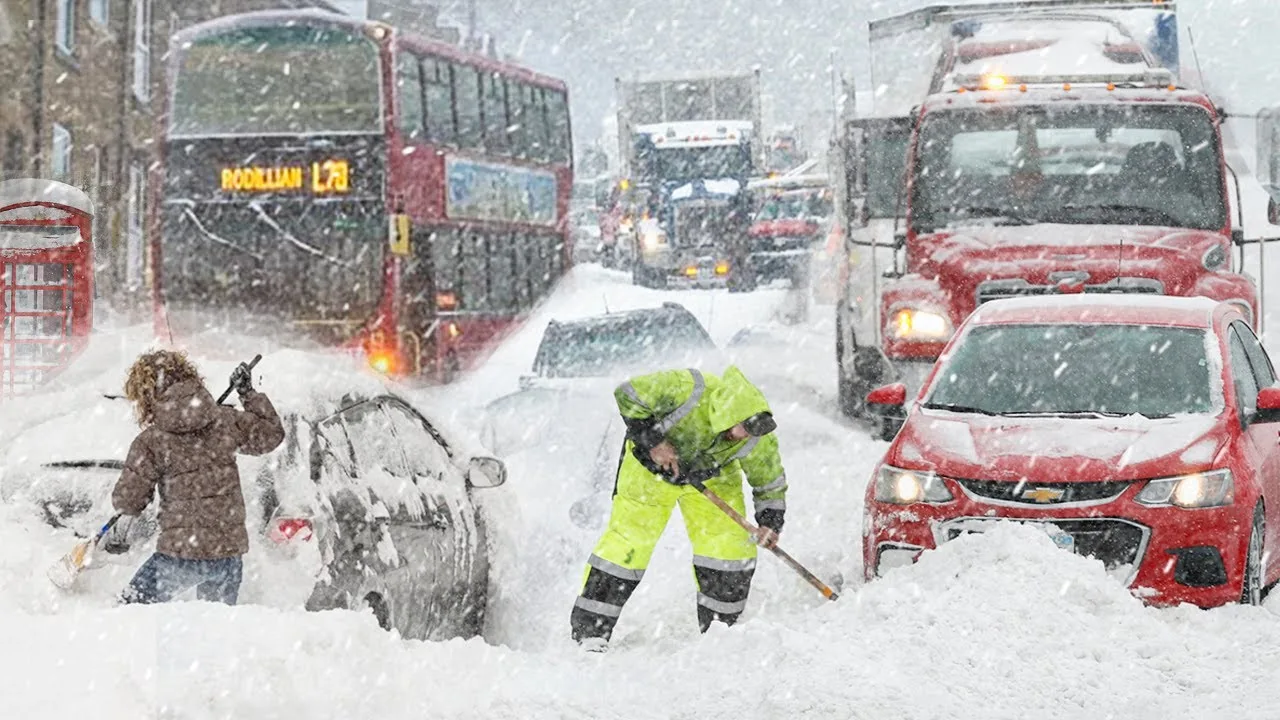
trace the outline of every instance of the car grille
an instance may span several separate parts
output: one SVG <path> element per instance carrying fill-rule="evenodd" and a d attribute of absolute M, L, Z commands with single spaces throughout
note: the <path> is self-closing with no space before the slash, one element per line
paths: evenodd
<path fill-rule="evenodd" d="M 1033 285 L 1022 279 L 1002 279 L 986 281 L 980 284 L 977 290 L 977 301 L 979 305 L 996 299 L 1057 294 L 1061 292 L 1059 285 Z M 1164 294 L 1164 287 L 1162 282 L 1153 279 L 1133 277 L 1120 277 L 1104 283 L 1083 285 L 1082 292 L 1087 293 L 1112 294 L 1146 294 L 1157 295 Z"/>
<path fill-rule="evenodd" d="M 1074 553 L 1102 561 L 1108 570 L 1129 566 L 1134 568 L 1133 575 L 1145 549 L 1149 532 L 1147 528 L 1131 521 L 1111 518 L 1085 518 L 1081 519 L 1058 519 L 1042 521 L 1014 521 L 1050 524 L 1074 538 Z M 940 528 L 944 541 L 949 541 L 969 532 L 980 532 L 982 527 L 993 522 L 1006 522 L 1010 520 L 993 520 L 989 518 L 968 518 L 944 523 Z"/>
<path fill-rule="evenodd" d="M 1127 481 L 1081 482 L 1055 482 L 1043 483 L 956 479 L 958 483 L 975 498 L 999 502 L 1032 505 L 1057 505 L 1090 502 L 1098 503 L 1113 500 L 1123 493 L 1131 484 Z"/>

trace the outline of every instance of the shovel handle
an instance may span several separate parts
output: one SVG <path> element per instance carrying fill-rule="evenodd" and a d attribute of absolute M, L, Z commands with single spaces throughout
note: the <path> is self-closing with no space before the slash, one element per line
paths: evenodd
<path fill-rule="evenodd" d="M 217 400 L 217 404 L 221 406 L 234 389 L 230 384 Z M 255 367 L 262 358 L 261 354 L 257 354 L 247 365 L 248 369 L 251 370 Z"/>
<path fill-rule="evenodd" d="M 827 599 L 833 601 L 838 600 L 838 594 L 820 579 L 788 554 L 781 548 L 776 545 L 767 549 L 771 551 L 787 565 L 801 576 Z M 758 528 L 739 513 L 725 501 L 705 486 L 703 482 L 697 479 L 691 479 L 688 483 L 696 489 L 745 530 L 754 538 L 758 532 Z"/>

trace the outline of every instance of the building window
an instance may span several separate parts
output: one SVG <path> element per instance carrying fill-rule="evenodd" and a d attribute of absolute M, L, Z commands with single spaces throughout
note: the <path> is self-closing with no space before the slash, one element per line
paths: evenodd
<path fill-rule="evenodd" d="M 64 53 L 69 54 L 73 53 L 75 44 L 75 10 L 76 0 L 57 0 L 57 13 L 55 30 L 56 34 L 55 41 L 57 48 Z"/>
<path fill-rule="evenodd" d="M 53 127 L 52 156 L 50 167 L 53 179 L 63 182 L 68 182 L 71 176 L 72 134 L 68 129 L 60 124 L 55 123 Z"/>
<path fill-rule="evenodd" d="M 130 165 L 129 188 L 127 208 L 126 283 L 133 288 L 141 287 L 143 281 L 144 259 L 143 231 L 146 208 L 147 179 L 145 167 L 137 162 Z"/>
<path fill-rule="evenodd" d="M 151 93 L 151 12 L 152 0 L 134 0 L 134 63 L 133 91 L 138 100 L 145 102 L 149 101 Z"/>
<path fill-rule="evenodd" d="M 89 14 L 90 18 L 94 23 L 104 26 L 108 24 L 109 20 L 110 0 L 89 0 Z"/>

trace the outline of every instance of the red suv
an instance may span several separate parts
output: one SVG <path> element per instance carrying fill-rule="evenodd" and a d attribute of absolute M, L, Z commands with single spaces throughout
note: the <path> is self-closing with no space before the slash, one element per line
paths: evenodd
<path fill-rule="evenodd" d="M 1237 306 L 1202 298 L 1080 295 L 994 301 L 978 308 L 948 344 L 908 414 L 903 384 L 881 387 L 867 395 L 869 409 L 902 425 L 867 487 L 864 523 L 864 568 L 869 580 L 961 534 L 982 531 L 995 522 L 1016 521 L 1041 524 L 1061 547 L 1100 560 L 1138 596 L 1157 606 L 1188 602 L 1207 608 L 1231 602 L 1259 603 L 1266 588 L 1280 576 L 1280 394 L 1273 365 Z"/>

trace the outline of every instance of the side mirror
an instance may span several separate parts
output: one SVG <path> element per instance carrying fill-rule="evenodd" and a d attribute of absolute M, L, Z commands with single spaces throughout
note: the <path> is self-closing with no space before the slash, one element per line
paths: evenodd
<path fill-rule="evenodd" d="M 906 386 L 902 383 L 895 383 L 872 390 L 866 397 L 868 411 L 874 414 L 884 414 L 886 410 L 893 408 L 903 408 L 906 403 Z"/>
<path fill-rule="evenodd" d="M 906 386 L 902 383 L 895 383 L 872 390 L 866 397 L 866 411 L 872 417 L 875 429 L 874 435 L 880 439 L 891 442 L 906 420 Z"/>
<path fill-rule="evenodd" d="M 472 488 L 484 489 L 497 487 L 503 485 L 507 478 L 507 470 L 505 464 L 500 460 L 490 457 L 472 457 L 469 463 L 466 478 L 468 485 Z"/>
<path fill-rule="evenodd" d="M 1267 217 L 1270 224 L 1275 225 L 1280 225 L 1280 204 L 1277 203 L 1275 198 L 1270 198 L 1268 202 L 1267 213 Z"/>
<path fill-rule="evenodd" d="M 1280 387 L 1268 387 L 1260 390 L 1257 397 L 1257 413 L 1252 420 L 1254 424 L 1280 422 Z"/>

